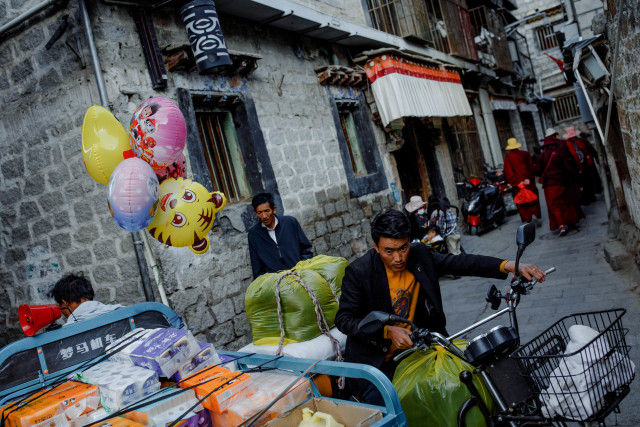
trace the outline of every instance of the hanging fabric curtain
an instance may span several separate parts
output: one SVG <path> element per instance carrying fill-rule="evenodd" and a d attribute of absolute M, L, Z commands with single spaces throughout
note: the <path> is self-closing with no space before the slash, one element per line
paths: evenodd
<path fill-rule="evenodd" d="M 381 55 L 366 62 L 364 67 L 371 85 L 372 90 L 384 127 L 393 120 L 403 117 L 448 117 L 473 115 L 463 87 L 458 72 L 423 64 L 400 57 L 389 55 Z"/>

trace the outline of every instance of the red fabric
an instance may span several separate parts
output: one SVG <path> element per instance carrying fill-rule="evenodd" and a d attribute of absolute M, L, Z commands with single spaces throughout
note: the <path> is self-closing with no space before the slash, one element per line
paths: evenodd
<path fill-rule="evenodd" d="M 536 174 L 542 178 L 543 187 L 552 186 L 566 186 L 575 185 L 578 177 L 578 171 L 577 166 L 564 140 L 560 140 L 554 137 L 547 137 L 544 142 L 542 154 L 538 157 L 536 168 Z"/>
<path fill-rule="evenodd" d="M 526 179 L 529 179 L 530 183 L 526 188 L 538 196 L 538 190 L 535 184 L 535 170 L 532 158 L 528 152 L 523 150 L 512 150 L 506 154 L 504 162 L 504 169 L 505 177 L 510 184 L 516 188 L 516 197 L 519 190 L 516 186 Z M 523 222 L 527 222 L 532 220 L 532 216 L 535 215 L 541 219 L 541 209 L 538 197 L 534 202 L 526 204 L 517 204 L 518 212 Z"/>
<path fill-rule="evenodd" d="M 564 225 L 568 225 L 577 224 L 580 219 L 584 218 L 584 214 L 577 202 L 577 193 L 573 189 L 562 186 L 545 186 L 544 191 L 548 211 L 550 230 L 555 230 Z"/>

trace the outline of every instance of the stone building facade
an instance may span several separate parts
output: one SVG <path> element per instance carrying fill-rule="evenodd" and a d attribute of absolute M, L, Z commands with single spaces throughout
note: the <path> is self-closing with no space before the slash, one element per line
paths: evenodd
<path fill-rule="evenodd" d="M 83 116 L 88 107 L 103 103 L 126 128 L 136 108 L 149 97 L 164 96 L 179 104 L 187 124 L 186 157 L 188 176 L 212 190 L 214 180 L 204 155 L 197 122 L 205 115 L 226 120 L 220 129 L 235 136 L 247 191 L 231 197 L 208 236 L 212 245 L 206 254 L 198 256 L 186 248 L 169 247 L 149 238 L 170 306 L 183 317 L 199 338 L 223 348 L 237 349 L 252 338 L 244 307 L 244 292 L 252 280 L 246 232 L 256 221 L 250 202 L 251 195 L 265 190 L 274 193 L 279 213 L 297 217 L 317 253 L 354 259 L 370 247 L 369 227 L 373 216 L 384 209 L 401 208 L 408 195 L 401 179 L 413 171 L 399 168 L 402 140 L 397 133 L 387 133 L 375 119 L 375 102 L 366 85 L 348 85 L 360 71 L 352 59 L 357 49 L 312 37 L 314 31 L 324 31 L 322 25 L 294 33 L 281 27 L 294 23 L 285 20 L 280 26 L 221 12 L 220 21 L 226 44 L 233 59 L 249 64 L 245 72 L 199 75 L 187 54 L 188 40 L 177 2 L 145 10 L 106 0 L 86 3 L 89 26 L 84 25 L 78 2 L 53 2 L 0 34 L 0 174 L 0 319 L 7 333 L 0 336 L 0 346 L 20 336 L 16 308 L 21 304 L 47 303 L 50 288 L 64 273 L 82 271 L 94 284 L 98 301 L 128 304 L 145 301 L 144 276 L 150 276 L 155 299 L 160 300 L 149 262 L 141 264 L 133 246 L 141 244 L 136 236 L 118 227 L 108 211 L 106 187 L 93 180 L 84 168 L 81 147 Z M 484 161 L 500 163 L 502 144 L 498 141 L 486 86 L 496 75 L 474 64 L 419 45 L 411 45 L 412 52 L 429 56 L 476 76 L 471 81 L 485 81 L 479 97 L 470 91 L 474 117 L 447 130 L 443 120 L 411 120 L 416 129 L 433 125 L 441 132 L 426 144 L 418 139 L 411 143 L 424 149 L 430 159 L 410 159 L 432 183 L 419 184 L 427 196 L 434 181 L 453 202 L 457 199 L 453 168 L 464 151 L 476 143 L 474 161 L 479 171 Z M 370 40 L 359 51 L 380 47 L 407 48 L 407 40 L 372 29 L 361 0 L 309 1 L 290 2 L 304 16 L 328 20 L 336 32 Z M 341 120 L 346 110 L 352 116 L 362 150 L 363 173 L 355 173 Z M 155 28 L 145 35 L 157 41 L 157 58 L 166 62 L 165 75 L 153 75 L 144 47 L 155 49 L 155 42 L 141 41 L 140 21 Z M 36 0 L 0 4 L 0 24 L 46 4 Z M 327 67 L 340 67 L 352 77 L 337 82 L 321 84 L 320 72 Z M 444 137 L 445 131 L 462 138 L 471 128 L 478 138 L 453 146 Z M 101 66 L 95 75 L 87 28 L 91 31 Z M 215 1 L 221 11 L 233 9 L 233 1 Z M 518 136 L 522 133 L 522 122 L 511 126 Z M 104 79 L 105 94 L 101 94 L 98 75 Z M 178 66 L 167 65 L 177 57 Z M 137 4 L 155 3 L 141 0 Z"/>
<path fill-rule="evenodd" d="M 108 212 L 105 187 L 91 179 L 83 165 L 81 149 L 81 126 L 85 109 L 100 102 L 76 2 L 33 18 L 5 38 L 0 45 L 0 96 L 3 100 L 0 122 L 2 157 L 0 164 L 0 216 L 3 228 L 0 235 L 1 321 L 5 330 L 0 345 L 18 337 L 17 306 L 24 303 L 45 303 L 50 286 L 65 272 L 83 271 L 97 287 L 97 300 L 129 304 L 145 300 L 131 234 L 118 227 Z M 186 72 L 170 72 L 168 89 L 154 92 L 130 8 L 93 1 L 88 6 L 109 100 L 109 108 L 126 128 L 134 109 L 150 96 L 164 96 L 177 101 L 177 89 L 201 93 L 241 93 L 247 103 L 253 103 L 264 147 L 260 161 L 262 179 L 254 190 L 275 191 L 280 211 L 298 218 L 317 253 L 353 258 L 369 248 L 369 222 L 373 214 L 398 205 L 388 187 L 394 176 L 388 157 L 379 156 L 377 167 L 385 182 L 376 190 L 351 197 L 340 151 L 328 88 L 319 85 L 314 68 L 327 62 L 325 57 L 296 56 L 289 34 L 266 26 L 255 32 L 252 24 L 228 18 L 222 24 L 228 48 L 262 55 L 251 78 L 219 78 Z M 238 346 L 250 339 L 248 322 L 244 313 L 244 291 L 252 280 L 245 233 L 254 220 L 248 199 L 230 204 L 218 216 L 219 223 L 210 233 L 211 249 L 200 257 L 185 248 L 167 247 L 151 239 L 153 249 L 159 261 L 170 304 L 200 336 L 219 346 Z M 176 7 L 168 7 L 152 14 L 160 47 L 187 44 L 186 32 Z M 4 23 L 38 2 L 13 2 L 0 9 L 0 18 Z M 64 14 L 69 14 L 67 29 L 49 50 L 46 46 Z M 384 138 L 380 129 L 371 127 L 372 149 L 383 153 Z M 199 180 L 192 172 L 193 162 L 186 147 L 189 177 Z"/>
<path fill-rule="evenodd" d="M 586 39 L 594 35 L 591 26 L 592 18 L 602 10 L 602 2 L 593 0 L 573 0 L 559 1 L 523 0 L 518 2 L 518 8 L 515 13 L 521 21 L 516 30 L 526 37 L 538 81 L 535 94 L 544 101 L 538 104 L 542 120 L 537 130 L 541 140 L 547 127 L 553 127 L 562 135 L 567 127 L 573 126 L 578 129 L 586 130 L 578 103 L 579 86 L 568 85 L 559 66 L 551 57 L 563 61 L 562 48 L 563 41 L 556 36 L 556 32 L 564 32 L 568 41 L 572 38 Z"/>

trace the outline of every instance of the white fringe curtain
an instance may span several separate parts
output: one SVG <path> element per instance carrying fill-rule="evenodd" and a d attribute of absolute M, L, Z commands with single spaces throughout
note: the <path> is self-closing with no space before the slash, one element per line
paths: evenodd
<path fill-rule="evenodd" d="M 381 55 L 366 62 L 364 67 L 371 85 L 376 104 L 384 126 L 396 119 L 407 116 L 420 117 L 440 117 L 469 116 L 473 114 L 457 72 L 422 64 L 399 57 L 388 55 Z"/>

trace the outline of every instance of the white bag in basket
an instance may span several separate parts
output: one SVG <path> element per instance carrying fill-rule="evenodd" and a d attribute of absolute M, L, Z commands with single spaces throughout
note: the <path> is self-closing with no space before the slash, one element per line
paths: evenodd
<path fill-rule="evenodd" d="M 620 386 L 621 379 L 632 375 L 635 370 L 635 365 L 624 356 L 616 352 L 603 360 L 604 356 L 611 351 L 606 337 L 602 336 L 589 345 L 588 349 L 562 359 L 557 367 L 550 375 L 549 387 L 540 394 L 543 405 L 542 410 L 544 416 L 550 418 L 557 415 L 576 420 L 585 420 L 602 408 L 604 395 L 615 390 Z M 574 325 L 569 328 L 569 340 L 564 354 L 575 353 L 582 349 L 599 335 L 598 331 L 583 325 Z M 615 375 L 610 375 L 613 369 L 625 369 L 630 364 L 632 372 L 619 372 Z"/>

